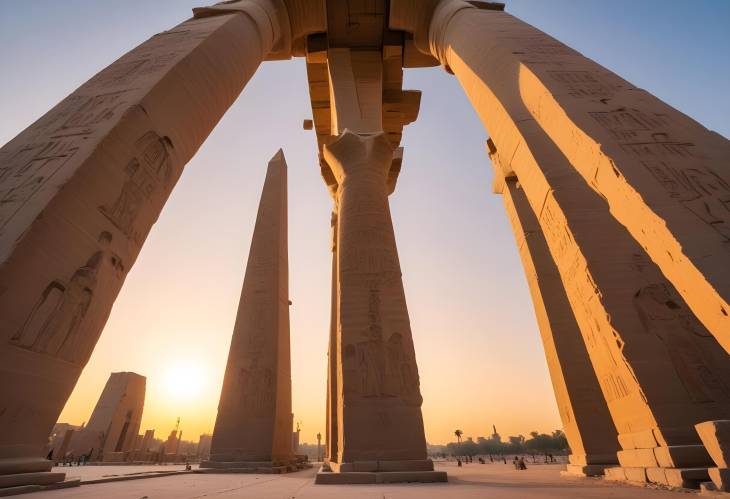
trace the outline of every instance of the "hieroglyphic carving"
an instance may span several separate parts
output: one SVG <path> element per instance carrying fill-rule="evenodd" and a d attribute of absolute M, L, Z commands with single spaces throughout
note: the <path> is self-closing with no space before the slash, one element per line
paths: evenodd
<path fill-rule="evenodd" d="M 636 291 L 633 301 L 645 330 L 661 339 L 667 350 L 675 371 L 693 402 L 707 402 L 728 399 L 730 394 L 728 387 L 723 381 L 708 365 L 700 349 L 693 340 L 693 336 L 711 337 L 682 302 L 670 292 L 665 284 L 650 284 Z"/>
<path fill-rule="evenodd" d="M 664 189 L 668 191 L 672 197 L 677 199 L 698 217 L 730 241 L 730 186 L 719 175 L 707 168 L 697 167 L 679 168 L 666 161 L 659 159 L 647 159 L 640 161 L 653 175 Z"/>
<path fill-rule="evenodd" d="M 149 225 L 144 223 L 142 227 L 137 227 L 135 223 L 146 204 L 158 205 L 159 198 L 167 195 L 172 186 L 174 179 L 174 173 L 168 150 L 168 142 L 153 131 L 149 131 L 136 141 L 135 146 L 137 153 L 127 164 L 124 169 L 125 181 L 117 198 L 111 206 L 100 206 L 100 211 L 124 234 L 140 246 L 143 242 L 149 229 Z"/>
<path fill-rule="evenodd" d="M 8 223 L 23 207 L 53 176 L 57 174 L 76 152 L 78 148 L 73 140 L 59 139 L 41 143 L 25 145 L 11 156 L 7 162 L 0 163 L 0 232 Z"/>
<path fill-rule="evenodd" d="M 107 232 L 103 232 L 99 238 L 100 249 L 93 254 L 82 267 L 78 268 L 68 281 L 60 279 L 53 280 L 44 290 L 22 326 L 10 339 L 11 344 L 36 352 L 46 354 L 77 364 L 85 362 L 97 340 L 92 329 L 86 327 L 85 320 L 98 292 L 97 287 L 103 273 L 112 273 L 118 280 L 123 276 L 124 268 L 120 258 L 108 249 L 113 237 Z"/>
<path fill-rule="evenodd" d="M 553 81 L 567 91 L 567 95 L 576 98 L 596 98 L 606 99 L 611 97 L 619 90 L 626 87 L 625 83 L 619 79 L 601 72 L 594 70 L 564 70 L 549 70 L 547 73 Z"/>

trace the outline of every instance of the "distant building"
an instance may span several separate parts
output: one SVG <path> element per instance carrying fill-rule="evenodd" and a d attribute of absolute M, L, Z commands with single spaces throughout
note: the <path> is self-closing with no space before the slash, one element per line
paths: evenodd
<path fill-rule="evenodd" d="M 207 434 L 200 435 L 196 456 L 201 460 L 205 460 L 209 459 L 210 455 L 211 446 L 212 440 L 212 435 Z"/>
<path fill-rule="evenodd" d="M 111 374 L 86 426 L 76 431 L 70 439 L 67 452 L 75 456 L 88 455 L 90 460 L 122 461 L 126 459 L 125 453 L 133 452 L 140 427 L 145 397 L 146 377 L 130 372 L 119 372 Z"/>

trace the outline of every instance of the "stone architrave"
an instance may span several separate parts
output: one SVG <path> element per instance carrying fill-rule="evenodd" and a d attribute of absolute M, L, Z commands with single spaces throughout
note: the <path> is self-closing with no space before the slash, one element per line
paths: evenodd
<path fill-rule="evenodd" d="M 277 19 L 287 13 L 273 0 L 253 0 L 232 5 L 236 12 L 200 12 L 199 16 L 153 37 L 97 74 L 0 150 L 0 379 L 0 474 L 49 470 L 51 463 L 43 458 L 46 440 L 95 345 L 117 294 L 147 235 L 186 164 L 268 54 L 279 49 L 288 39 L 289 25 Z"/>
<path fill-rule="evenodd" d="M 201 466 L 210 468 L 268 468 L 285 466 L 294 460 L 292 449 L 292 426 L 287 232 L 287 168 L 283 153 L 280 149 L 269 163 L 254 229 L 236 321 L 233 333 L 211 446 L 210 459 Z"/>
<path fill-rule="evenodd" d="M 505 122 L 527 123 L 544 131 L 591 187 L 606 200 L 613 216 L 624 225 L 676 288 L 695 314 L 726 350 L 730 351 L 730 170 L 726 164 L 730 153 L 730 142 L 648 93 L 638 88 L 574 50 L 533 27 L 485 3 L 467 2 L 460 0 L 392 0 L 390 15 L 390 28 L 412 31 L 418 48 L 437 57 L 445 67 L 456 75 L 496 144 L 506 153 L 506 147 L 495 139 Z"/>
<path fill-rule="evenodd" d="M 561 280 L 559 272 L 553 260 L 538 221 L 515 176 L 504 179 L 502 169 L 496 165 L 497 155 L 492 158 L 495 169 L 495 192 L 502 194 L 505 208 L 513 230 L 531 294 L 558 408 L 571 451 L 569 458 L 568 472 L 574 474 L 601 475 L 606 467 L 618 464 L 616 452 L 620 449 L 615 428 L 580 331 Z"/>

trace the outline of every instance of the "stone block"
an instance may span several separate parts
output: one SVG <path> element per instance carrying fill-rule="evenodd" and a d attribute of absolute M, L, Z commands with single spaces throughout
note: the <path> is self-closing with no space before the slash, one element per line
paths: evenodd
<path fill-rule="evenodd" d="M 566 464 L 566 470 L 561 472 L 561 475 L 566 476 L 603 476 L 607 468 L 613 467 L 616 465 L 595 465 L 588 465 Z"/>
<path fill-rule="evenodd" d="M 605 479 L 615 481 L 627 481 L 641 483 L 647 483 L 646 467 L 634 467 L 618 466 L 605 469 Z"/>
<path fill-rule="evenodd" d="M 659 445 L 652 430 L 648 430 L 639 432 L 618 434 L 618 439 L 622 449 L 646 449 L 655 447 Z"/>
<path fill-rule="evenodd" d="M 447 473 L 442 471 L 404 471 L 382 472 L 328 472 L 322 469 L 316 474 L 315 484 L 345 484 L 408 483 L 412 482 L 423 483 L 427 483 L 448 482 Z"/>
<path fill-rule="evenodd" d="M 606 468 L 604 471 L 605 479 L 613 481 L 626 481 L 626 476 L 624 467 L 617 466 L 617 467 Z"/>
<path fill-rule="evenodd" d="M 380 472 L 376 473 L 376 483 L 407 483 L 411 482 L 428 483 L 447 482 L 448 480 L 446 472 L 440 471 L 404 471 L 402 472 Z"/>
<path fill-rule="evenodd" d="M 713 483 L 718 491 L 726 492 L 730 492 L 730 469 L 726 468 L 720 468 L 714 467 L 708 469 L 709 475 Z"/>
<path fill-rule="evenodd" d="M 631 449 L 619 451 L 617 454 L 619 463 L 624 467 L 655 467 L 659 466 L 654 453 L 653 449 L 649 448 L 650 449 Z"/>
<path fill-rule="evenodd" d="M 647 468 L 646 472 L 648 481 L 673 487 L 698 489 L 700 483 L 708 480 L 709 477 L 707 468 L 663 468 Z"/>
<path fill-rule="evenodd" d="M 371 472 L 328 472 L 320 470 L 317 474 L 315 480 L 315 484 L 331 485 L 348 484 L 376 484 L 376 474 Z"/>
<path fill-rule="evenodd" d="M 387 472 L 409 472 L 432 471 L 434 470 L 433 463 L 431 460 L 402 460 L 400 461 L 378 461 L 378 471 Z"/>
<path fill-rule="evenodd" d="M 642 483 L 647 483 L 646 467 L 625 467 L 624 472 L 626 476 L 626 480 L 631 482 Z"/>
<path fill-rule="evenodd" d="M 596 465 L 605 467 L 608 465 L 613 465 L 618 464 L 618 461 L 616 453 L 611 453 L 609 454 L 571 454 L 568 461 L 570 464 L 586 466 L 587 465 Z"/>
<path fill-rule="evenodd" d="M 43 458 L 5 458 L 0 460 L 0 475 L 50 471 L 53 466 L 53 462 Z"/>
<path fill-rule="evenodd" d="M 712 466 L 712 460 L 703 445 L 685 445 L 681 446 L 655 447 L 654 452 L 658 465 L 665 468 L 688 468 L 708 466 Z"/>
<path fill-rule="evenodd" d="M 695 428 L 707 451 L 718 468 L 730 468 L 730 420 L 717 420 L 715 421 L 709 421 L 697 424 Z"/>
<path fill-rule="evenodd" d="M 45 485 L 57 482 L 62 482 L 65 478 L 66 474 L 62 472 L 36 472 L 34 473 L 11 474 L 5 475 L 0 475 L 0 488 L 15 487 L 29 485 Z"/>
<path fill-rule="evenodd" d="M 0 497 L 12 496 L 34 492 L 38 492 L 43 490 L 43 487 L 39 485 L 26 485 L 22 486 L 12 487 L 0 489 Z"/>

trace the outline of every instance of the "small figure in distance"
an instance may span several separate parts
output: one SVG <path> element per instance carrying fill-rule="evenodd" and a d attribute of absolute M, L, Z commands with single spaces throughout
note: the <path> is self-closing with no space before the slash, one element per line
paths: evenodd
<path fill-rule="evenodd" d="M 462 463 L 461 459 L 457 458 L 457 465 L 458 467 L 462 467 Z"/>
<path fill-rule="evenodd" d="M 519 465 L 518 469 L 521 470 L 526 470 L 527 468 L 524 460 L 524 456 L 519 459 Z"/>

